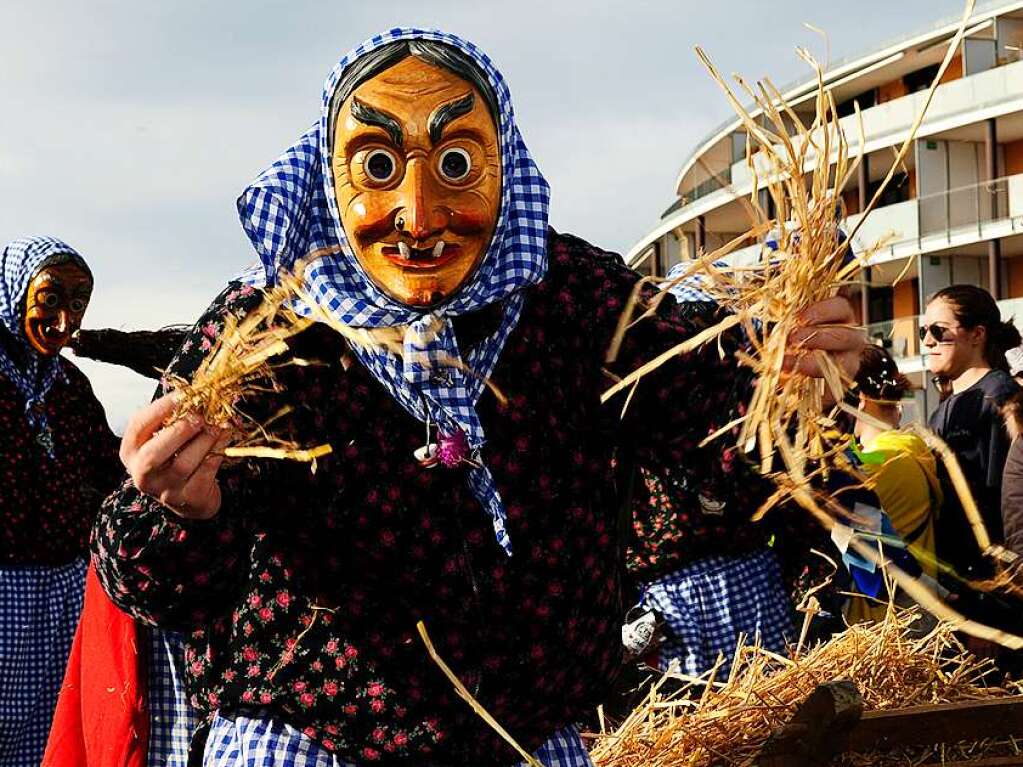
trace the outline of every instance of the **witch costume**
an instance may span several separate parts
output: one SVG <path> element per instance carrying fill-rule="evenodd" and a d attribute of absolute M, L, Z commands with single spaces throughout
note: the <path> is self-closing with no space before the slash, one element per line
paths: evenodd
<path fill-rule="evenodd" d="M 611 372 L 603 361 L 622 309 L 639 278 L 615 256 L 547 227 L 548 187 L 518 134 L 506 85 L 489 59 L 470 43 L 438 31 L 396 29 L 372 39 L 342 59 L 325 85 L 321 119 L 240 197 L 238 213 L 262 265 L 228 285 L 196 325 L 171 369 L 190 377 L 221 333 L 228 315 L 242 316 L 261 300 L 257 285 L 274 283 L 299 260 L 314 254 L 304 273 L 307 294 L 324 310 L 351 327 L 405 329 L 402 354 L 350 344 L 319 322 L 291 339 L 291 354 L 322 364 L 280 367 L 281 395 L 246 399 L 247 413 L 268 418 L 285 403 L 295 407 L 287 435 L 302 444 L 333 444 L 315 472 L 290 462 L 237 463 L 220 468 L 221 510 L 209 520 L 183 519 L 128 483 L 108 500 L 97 522 L 94 545 L 101 581 L 115 602 L 145 622 L 187 630 L 187 671 L 192 703 L 210 722 L 204 757 L 206 765 L 328 765 L 333 764 L 512 765 L 520 759 L 461 699 L 427 655 L 415 629 L 424 620 L 439 652 L 481 704 L 545 765 L 589 765 L 575 724 L 593 710 L 621 662 L 622 498 L 610 467 L 618 452 L 661 453 L 688 472 L 694 486 L 741 508 L 754 508 L 767 489 L 739 462 L 699 443 L 733 418 L 752 386 L 733 358 L 738 338 L 680 357 L 645 379 L 623 415 L 623 398 L 601 405 L 600 395 L 618 376 L 720 320 L 716 310 L 681 314 L 671 300 L 628 334 Z M 338 81 L 368 53 L 397 41 L 435 42 L 471 61 L 495 97 L 502 174 L 500 209 L 491 241 L 473 276 L 440 306 L 416 311 L 394 301 L 368 279 L 341 224 L 331 169 L 331 106 Z M 419 459 L 425 442 L 439 462 L 427 469 Z M 481 382 L 488 378 L 503 394 L 497 398 Z"/>
<path fill-rule="evenodd" d="M 26 294 L 33 277 L 52 262 L 70 263 L 89 274 L 85 261 L 67 244 L 48 236 L 14 240 L 0 254 L 0 519 L 0 699 L 0 764 L 4 767 L 36 767 L 40 762 L 82 601 L 89 532 L 103 498 L 119 485 L 123 472 L 118 459 L 118 441 L 107 426 L 106 417 L 85 376 L 72 363 L 60 356 L 45 357 L 30 344 L 23 330 Z"/>

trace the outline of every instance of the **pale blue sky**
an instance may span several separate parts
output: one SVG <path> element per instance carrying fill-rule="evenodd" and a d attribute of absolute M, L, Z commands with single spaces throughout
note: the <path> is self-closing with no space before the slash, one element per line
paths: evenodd
<path fill-rule="evenodd" d="M 322 81 L 340 55 L 373 33 L 397 25 L 437 26 L 472 39 L 491 55 L 510 83 L 522 134 L 552 186 L 552 224 L 611 250 L 625 250 L 656 223 L 659 213 L 671 203 L 677 168 L 698 139 L 730 113 L 727 105 L 692 54 L 693 45 L 703 45 L 722 70 L 784 83 L 807 72 L 793 52 L 796 45 L 807 45 L 823 59 L 824 43 L 803 22 L 828 30 L 833 59 L 869 50 L 962 10 L 959 0 L 868 0 L 853 4 L 809 0 L 625 1 L 590 3 L 579 0 L 368 1 L 248 0 L 103 1 L 5 0 L 0 5 L 0 241 L 35 232 L 61 236 L 85 254 L 97 276 L 97 289 L 85 325 L 136 328 L 192 321 L 225 281 L 254 259 L 235 217 L 234 200 L 245 185 L 317 118 Z M 129 373 L 98 365 L 85 365 L 116 429 L 151 392 L 152 385 Z"/>

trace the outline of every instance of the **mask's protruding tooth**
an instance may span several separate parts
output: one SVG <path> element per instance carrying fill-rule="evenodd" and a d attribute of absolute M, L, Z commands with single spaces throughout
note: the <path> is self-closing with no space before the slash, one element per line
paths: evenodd
<path fill-rule="evenodd" d="M 411 260 L 411 252 L 409 246 L 404 242 L 398 242 L 398 248 L 400 256 L 403 260 Z"/>
<path fill-rule="evenodd" d="M 432 254 L 432 258 L 436 259 L 440 258 L 442 254 L 445 244 L 443 240 L 437 242 L 433 249 Z"/>

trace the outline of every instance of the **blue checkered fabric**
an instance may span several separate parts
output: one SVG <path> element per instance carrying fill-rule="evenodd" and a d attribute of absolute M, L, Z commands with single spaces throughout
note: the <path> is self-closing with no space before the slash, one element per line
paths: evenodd
<path fill-rule="evenodd" d="M 497 540 L 510 555 L 511 543 L 505 528 L 505 510 L 489 470 L 478 458 L 486 437 L 476 412 L 476 403 L 522 310 L 522 289 L 543 280 L 547 266 L 546 249 L 549 187 L 531 157 L 516 126 L 509 89 L 492 61 L 472 43 L 438 30 L 398 28 L 372 38 L 342 57 L 324 85 L 320 120 L 244 192 L 237 202 L 241 222 L 262 262 L 263 270 L 248 270 L 241 278 L 254 285 L 274 284 L 278 274 L 305 260 L 305 286 L 316 303 L 344 325 L 369 328 L 406 326 L 404 355 L 358 346 L 353 349 L 362 362 L 408 412 L 422 422 L 433 421 L 442 435 L 461 430 L 468 438 L 476 464 L 467 474 L 471 490 L 492 518 Z M 338 214 L 332 171 L 330 109 L 336 86 L 347 68 L 365 54 L 393 42 L 426 40 L 453 46 L 471 59 L 486 78 L 496 96 L 503 179 L 501 208 L 490 247 L 472 280 L 444 305 L 425 313 L 392 300 L 372 283 L 354 256 Z M 459 349 L 450 318 L 495 303 L 503 305 L 503 320 L 495 332 L 464 356 Z M 298 304 L 296 310 L 309 316 L 310 308 Z"/>
<path fill-rule="evenodd" d="M 147 763 L 150 767 L 187 767 L 190 741 L 198 722 L 194 709 L 189 705 L 183 683 L 184 673 L 184 650 L 182 638 L 178 633 L 147 627 L 139 629 L 148 635 L 148 705 L 150 713 L 150 730 Z"/>
<path fill-rule="evenodd" d="M 715 299 L 706 291 L 706 276 L 698 272 L 686 276 L 680 280 L 679 279 L 686 271 L 692 267 L 692 262 L 680 262 L 669 269 L 665 282 L 661 284 L 661 289 L 668 289 L 679 303 L 716 303 Z M 721 270 L 728 267 L 723 261 L 716 261 L 713 265 Z M 672 285 L 675 280 L 680 281 Z"/>
<path fill-rule="evenodd" d="M 706 291 L 706 275 L 701 272 L 697 272 L 686 276 L 674 285 L 670 284 L 679 279 L 691 267 L 693 262 L 680 262 L 669 269 L 665 282 L 661 284 L 661 289 L 668 289 L 680 303 L 693 302 L 715 302 L 714 298 Z M 780 231 L 773 229 L 764 240 L 764 245 L 772 252 L 779 250 Z M 850 243 L 843 257 L 843 266 L 856 258 Z M 838 227 L 836 236 L 839 244 L 849 242 L 844 232 Z M 725 261 L 714 261 L 713 266 L 723 270 L 730 267 Z M 794 237 L 798 242 L 798 232 Z"/>
<path fill-rule="evenodd" d="M 745 634 L 749 641 L 759 638 L 761 647 L 783 654 L 793 630 L 790 602 L 784 588 L 779 565 L 773 552 L 765 550 L 746 557 L 710 557 L 700 560 L 654 582 L 645 589 L 641 604 L 656 612 L 662 624 L 663 641 L 660 647 L 659 666 L 666 671 L 672 660 L 678 660 L 683 672 L 696 676 L 708 671 L 721 655 L 725 661 L 719 674 L 728 674 L 740 634 Z"/>
<path fill-rule="evenodd" d="M 80 560 L 57 567 L 32 566 L 0 569 L 0 764 L 4 767 L 38 767 L 42 758 L 75 631 L 83 604 L 86 561 Z"/>
<path fill-rule="evenodd" d="M 217 714 L 211 726 L 204 753 L 203 767 L 359 767 L 352 763 L 341 760 L 296 729 L 257 711 L 230 718 Z M 557 732 L 534 753 L 534 757 L 545 767 L 594 767 L 575 727 L 569 726 Z M 519 762 L 513 767 L 525 767 L 525 762 Z M 419 767 L 429 767 L 428 763 L 419 762 Z"/>
<path fill-rule="evenodd" d="M 88 273 L 88 268 L 81 256 L 63 241 L 50 237 L 37 236 L 17 239 L 5 246 L 0 257 L 0 321 L 14 343 L 18 344 L 26 361 L 20 365 L 5 352 L 4 344 L 0 344 L 0 374 L 11 381 L 23 399 L 25 416 L 33 430 L 40 436 L 39 441 L 52 457 L 53 444 L 44 410 L 40 406 L 55 381 L 64 375 L 58 359 L 41 356 L 25 339 L 22 326 L 26 293 L 33 276 L 48 259 L 58 255 L 68 255 Z"/>

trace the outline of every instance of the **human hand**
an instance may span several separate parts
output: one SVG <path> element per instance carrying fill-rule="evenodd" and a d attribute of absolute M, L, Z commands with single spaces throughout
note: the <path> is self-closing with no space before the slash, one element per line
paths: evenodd
<path fill-rule="evenodd" d="M 138 490 L 156 499 L 177 515 L 191 519 L 208 519 L 216 515 L 221 506 L 221 494 L 216 475 L 224 458 L 219 452 L 227 443 L 229 432 L 205 424 L 199 416 L 192 414 L 165 426 L 166 419 L 174 412 L 176 398 L 173 393 L 159 398 L 137 412 L 128 423 L 121 443 L 120 457 Z"/>
<path fill-rule="evenodd" d="M 845 297 L 837 296 L 812 304 L 799 315 L 799 327 L 789 335 L 784 369 L 820 379 L 824 375 L 817 355 L 813 353 L 818 350 L 826 352 L 838 366 L 848 381 L 852 380 L 858 371 L 860 354 L 866 343 L 866 338 L 863 330 L 855 326 L 855 317 L 851 303 Z"/>

